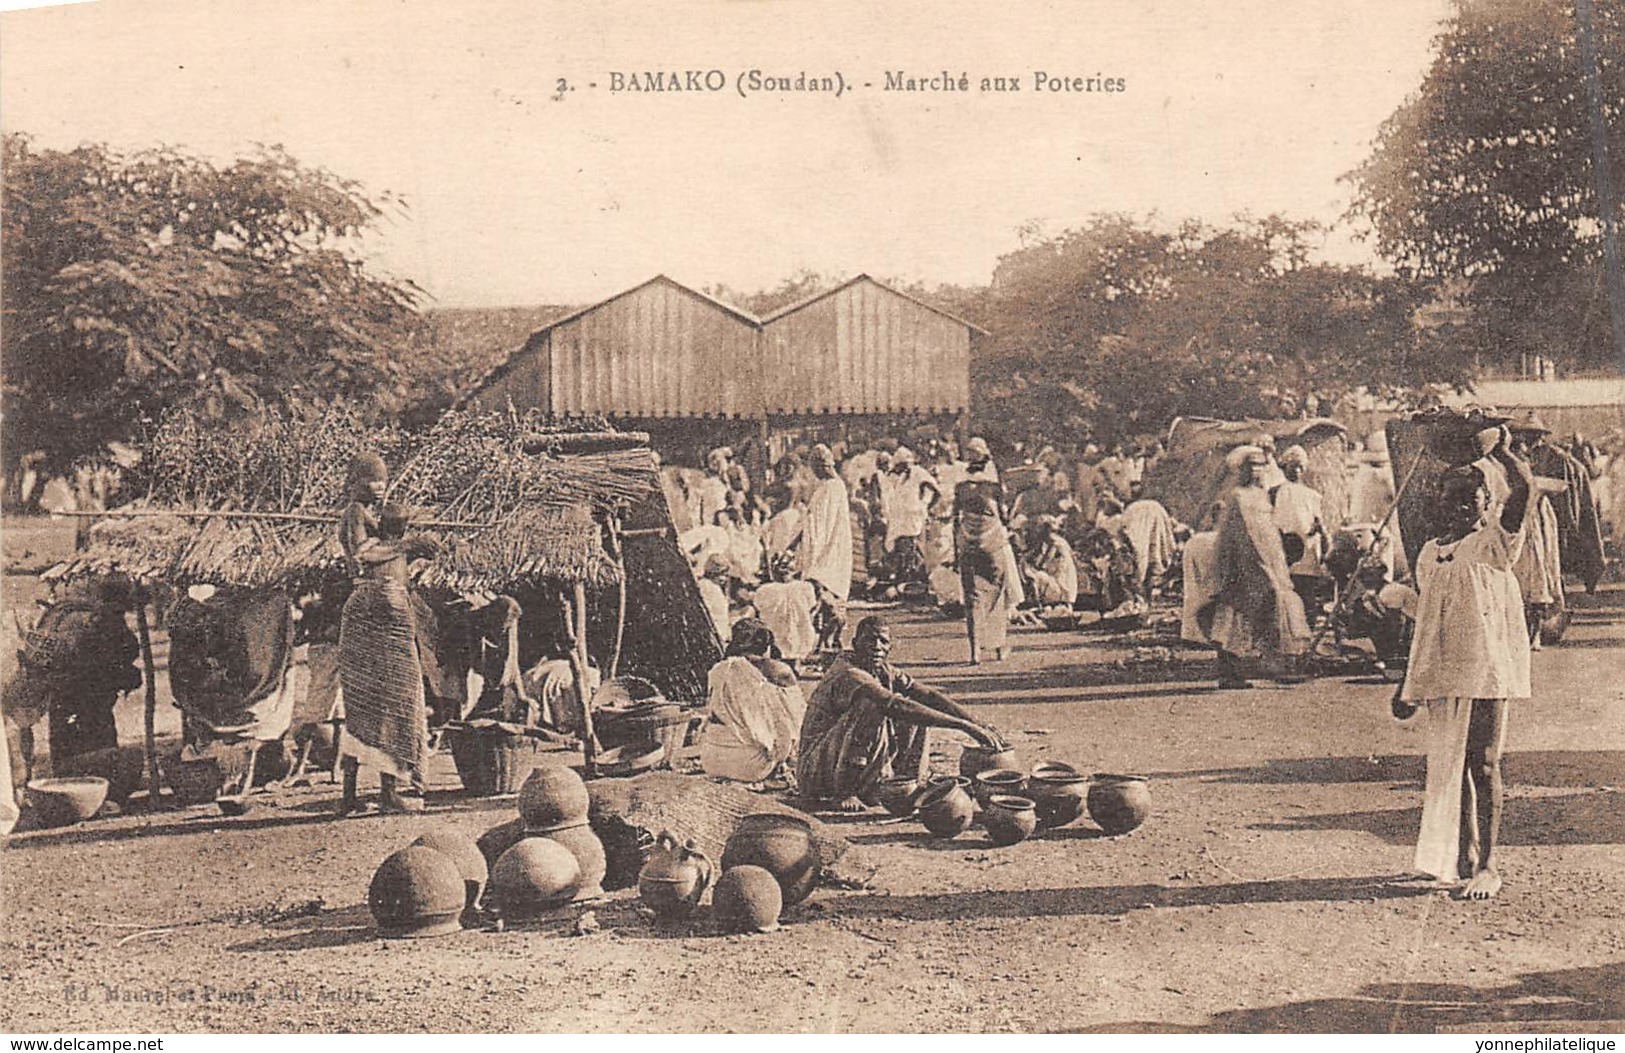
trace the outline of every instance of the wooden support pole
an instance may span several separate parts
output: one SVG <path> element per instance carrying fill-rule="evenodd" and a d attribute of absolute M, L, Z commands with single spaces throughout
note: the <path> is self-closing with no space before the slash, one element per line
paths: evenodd
<path fill-rule="evenodd" d="M 573 675 L 575 693 L 581 712 L 584 768 L 587 779 L 596 777 L 597 745 L 590 706 L 591 698 L 587 686 L 589 659 L 586 643 L 587 606 L 584 584 L 578 581 L 573 584 L 571 599 L 565 602 L 572 644 L 570 659 Z"/>
<path fill-rule="evenodd" d="M 615 562 L 617 569 L 617 602 L 613 641 L 605 679 L 614 680 L 618 674 L 618 668 L 623 646 L 627 609 L 627 570 L 621 538 L 621 526 L 619 517 L 611 516 L 607 524 L 606 533 L 610 557 Z"/>
<path fill-rule="evenodd" d="M 144 727 L 145 760 L 147 769 L 148 811 L 157 811 L 161 803 L 161 780 L 158 764 L 156 740 L 156 703 L 155 664 L 147 615 L 148 591 L 143 587 L 138 586 L 133 590 L 139 642 L 142 656 L 145 686 Z"/>

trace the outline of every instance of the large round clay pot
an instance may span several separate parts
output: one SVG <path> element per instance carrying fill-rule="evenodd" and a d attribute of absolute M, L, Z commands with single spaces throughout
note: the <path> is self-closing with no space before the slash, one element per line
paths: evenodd
<path fill-rule="evenodd" d="M 956 781 L 943 781 L 932 784 L 920 798 L 918 804 L 918 817 L 927 830 L 939 837 L 952 838 L 968 829 L 974 817 L 974 802 L 963 786 Z"/>
<path fill-rule="evenodd" d="M 985 809 L 990 798 L 997 794 L 1021 795 L 1027 790 L 1028 780 L 1026 775 L 1019 770 L 999 768 L 982 771 L 972 778 L 971 793 L 978 804 Z"/>
<path fill-rule="evenodd" d="M 518 799 L 518 809 L 527 834 L 544 834 L 585 822 L 588 817 L 590 802 L 585 784 L 574 770 L 556 762 L 547 762 L 534 769 L 521 788 Z"/>
<path fill-rule="evenodd" d="M 973 744 L 964 747 L 959 762 L 959 774 L 967 778 L 972 778 L 982 771 L 1001 768 L 1014 769 L 1018 767 L 1016 753 L 1011 749 L 997 750 Z"/>
<path fill-rule="evenodd" d="M 453 861 L 463 878 L 466 898 L 465 907 L 471 909 L 476 906 L 489 876 L 489 864 L 476 841 L 461 831 L 449 828 L 443 828 L 431 831 L 417 838 L 412 844 L 416 846 L 428 847 L 441 852 Z"/>
<path fill-rule="evenodd" d="M 1089 789 L 1087 777 L 1076 774 L 1054 774 L 1042 776 L 1036 775 L 1029 779 L 1028 795 L 1035 803 L 1039 826 L 1045 830 L 1069 825 L 1083 814 Z"/>
<path fill-rule="evenodd" d="M 1143 823 L 1152 811 L 1148 777 L 1135 775 L 1095 774 L 1089 788 L 1087 798 L 1090 817 L 1106 834 L 1115 835 L 1130 832 Z"/>
<path fill-rule="evenodd" d="M 476 843 L 486 862 L 488 870 L 493 867 L 502 854 L 526 836 L 522 818 L 514 818 L 490 828 L 477 839 Z"/>
<path fill-rule="evenodd" d="M 671 834 L 663 832 L 639 874 L 638 887 L 640 900 L 660 918 L 666 920 L 685 918 L 691 914 L 711 884 L 713 877 L 713 863 L 691 842 L 680 847 Z"/>
<path fill-rule="evenodd" d="M 548 834 L 548 838 L 564 846 L 575 856 L 581 869 L 581 882 L 575 898 L 579 900 L 595 899 L 603 896 L 604 892 L 602 885 L 607 867 L 605 850 L 602 842 L 586 822 L 578 826 L 557 829 Z"/>
<path fill-rule="evenodd" d="M 1014 845 L 1030 837 L 1038 825 L 1034 802 L 1028 798 L 1014 795 L 996 794 L 990 798 L 982 815 L 982 823 L 993 843 L 1002 846 Z"/>
<path fill-rule="evenodd" d="M 575 855 L 562 845 L 546 837 L 526 837 L 503 853 L 491 871 L 491 898 L 495 911 L 504 918 L 525 918 L 568 903 L 576 896 L 581 884 L 581 870 Z"/>
<path fill-rule="evenodd" d="M 368 890 L 368 905 L 382 935 L 387 938 L 412 938 L 442 935 L 459 930 L 466 897 L 464 879 L 453 859 L 438 850 L 423 845 L 413 845 L 394 853 L 383 862 L 373 876 Z"/>
<path fill-rule="evenodd" d="M 762 813 L 743 817 L 726 843 L 721 861 L 724 870 L 746 865 L 759 866 L 773 874 L 782 889 L 783 906 L 792 906 L 801 902 L 810 894 L 819 876 L 819 865 L 813 848 L 811 825 L 799 817 L 775 813 Z"/>
<path fill-rule="evenodd" d="M 94 816 L 106 799 L 110 785 L 108 779 L 92 776 L 35 779 L 27 784 L 27 800 L 38 826 L 50 828 L 70 825 Z"/>
<path fill-rule="evenodd" d="M 782 886 L 767 869 L 752 864 L 726 868 L 713 893 L 713 912 L 723 932 L 767 932 L 776 930 L 783 907 Z"/>

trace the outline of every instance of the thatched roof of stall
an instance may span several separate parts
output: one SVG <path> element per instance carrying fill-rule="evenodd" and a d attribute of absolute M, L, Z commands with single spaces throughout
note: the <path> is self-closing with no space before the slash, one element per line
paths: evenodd
<path fill-rule="evenodd" d="M 92 528 L 89 547 L 57 571 L 58 576 L 113 575 L 174 584 L 261 587 L 312 582 L 343 572 L 335 522 L 345 502 L 344 479 L 352 457 L 369 449 L 383 457 L 392 470 L 389 499 L 409 506 L 416 522 L 460 525 L 423 527 L 443 541 L 442 553 L 418 571 L 420 583 L 468 592 L 497 592 L 518 583 L 548 581 L 612 585 L 621 572 L 603 548 L 599 520 L 645 498 L 658 487 L 656 461 L 644 435 L 612 432 L 592 423 L 562 430 L 533 415 L 449 413 L 420 436 L 369 425 L 352 409 L 340 405 L 313 419 L 274 415 L 233 430 L 210 426 L 187 412 L 167 415 L 144 445 L 140 500 L 120 511 L 137 511 L 140 518 L 109 517 Z"/>
<path fill-rule="evenodd" d="M 1323 495 L 1323 514 L 1329 527 L 1340 524 L 1349 504 L 1343 425 L 1330 419 L 1229 421 L 1200 418 L 1177 418 L 1170 427 L 1164 454 L 1144 481 L 1147 495 L 1160 501 L 1174 518 L 1197 527 L 1202 523 L 1208 508 L 1225 494 L 1232 475 L 1225 463 L 1225 456 L 1236 447 L 1252 443 L 1260 434 L 1269 434 L 1281 445 L 1301 444 L 1310 458 L 1303 481 Z"/>

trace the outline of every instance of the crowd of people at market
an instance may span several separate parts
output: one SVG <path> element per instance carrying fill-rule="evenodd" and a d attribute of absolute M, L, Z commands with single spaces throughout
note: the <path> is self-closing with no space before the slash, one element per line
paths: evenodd
<path fill-rule="evenodd" d="M 1216 650 L 1219 688 L 1248 689 L 1251 676 L 1307 677 L 1316 639 L 1366 636 L 1399 673 L 1392 709 L 1403 720 L 1426 705 L 1433 727 L 1418 868 L 1466 883 L 1468 896 L 1487 899 L 1500 885 L 1492 856 L 1501 809 L 1498 758 L 1509 699 L 1530 696 L 1529 655 L 1565 594 L 1563 544 L 1594 484 L 1608 479 L 1607 459 L 1581 439 L 1559 444 L 1535 416 L 1488 422 L 1473 435 L 1478 459 L 1451 467 L 1431 494 L 1430 535 L 1409 567 L 1393 514 L 1397 487 L 1381 434 L 1331 447 L 1341 490 L 1335 510 L 1307 479 L 1312 457 L 1302 444 L 1266 431 L 1221 449 L 1222 473 L 1195 522 L 1178 522 L 1158 496 L 1166 450 L 1159 441 L 1011 451 L 1002 464 L 982 437 L 928 436 L 919 449 L 888 439 L 859 448 L 813 442 L 787 449 L 763 471 L 752 472 L 726 447 L 709 451 L 703 469 L 663 468 L 664 499 L 725 654 L 712 669 L 698 742 L 698 764 L 709 777 L 793 792 L 810 805 L 860 811 L 875 804 L 882 781 L 924 773 L 927 728 L 950 729 L 994 750 L 1006 745 L 998 728 L 891 664 L 892 632 L 880 613 L 853 620 L 853 611 L 919 603 L 964 621 L 969 664 L 1008 659 L 1015 627 L 1142 629 L 1152 613 L 1165 613 L 1185 642 Z M 409 570 L 436 542 L 411 530 L 407 511 L 385 500 L 389 470 L 370 454 L 351 465 L 348 503 L 336 527 L 352 582 L 338 619 L 332 693 L 342 696 L 342 815 L 362 810 L 358 777 L 363 766 L 379 778 L 378 808 L 387 812 L 422 809 L 433 703 L 424 686 L 439 675 Z M 118 748 L 113 703 L 140 681 L 123 599 L 106 583 L 88 583 L 55 610 L 60 637 L 97 649 L 93 661 L 25 651 L 33 691 L 7 690 L 9 786 L 32 775 L 34 723 L 48 716 L 52 765 L 59 772 Z M 479 604 L 469 622 L 468 688 L 451 719 L 484 718 L 542 730 L 566 743 L 591 733 L 583 711 L 600 675 L 563 645 L 519 663 L 520 603 L 501 595 Z"/>

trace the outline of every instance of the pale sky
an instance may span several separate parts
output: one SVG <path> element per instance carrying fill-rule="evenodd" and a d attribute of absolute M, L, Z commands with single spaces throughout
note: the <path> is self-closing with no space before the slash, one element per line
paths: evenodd
<path fill-rule="evenodd" d="M 0 15 L 0 125 L 56 148 L 93 140 L 131 149 L 166 143 L 225 160 L 260 142 L 279 143 L 300 160 L 402 195 L 411 207 L 368 238 L 367 253 L 384 271 L 418 281 L 443 306 L 590 302 L 662 272 L 697 286 L 766 287 L 799 269 L 967 284 L 984 282 L 1027 220 L 1055 233 L 1099 210 L 1221 220 L 1240 210 L 1335 222 L 1349 202 L 1339 177 L 1362 160 L 1380 123 L 1420 83 L 1447 0 L 1082 0 L 1066 3 L 810 1 L 574 3 L 498 0 L 99 0 L 89 4 Z M 611 71 L 721 69 L 729 88 L 717 94 L 610 94 Z M 859 85 L 845 95 L 736 95 L 733 78 L 753 68 L 777 75 L 841 75 Z M 969 73 L 972 92 L 906 94 L 882 91 L 885 71 Z M 1122 94 L 1034 93 L 1033 73 L 1126 79 Z M 1324 255 L 1341 263 L 1372 260 L 1370 248 L 1334 231 Z M 979 94 L 977 80 L 1003 74 L 1021 79 L 1019 95 Z M 561 102 L 551 99 L 559 77 L 576 86 Z"/>

